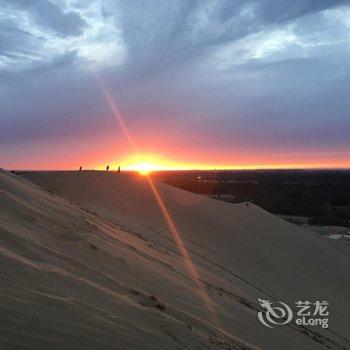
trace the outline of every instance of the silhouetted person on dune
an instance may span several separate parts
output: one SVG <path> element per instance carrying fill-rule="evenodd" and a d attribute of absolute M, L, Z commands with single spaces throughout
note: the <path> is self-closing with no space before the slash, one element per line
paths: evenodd
<path fill-rule="evenodd" d="M 106 171 L 108 171 L 110 167 L 108 164 L 106 167 Z"/>
<path fill-rule="evenodd" d="M 120 173 L 121 172 L 120 167 L 119 165 L 118 168 L 117 173 Z"/>
<path fill-rule="evenodd" d="M 79 171 L 82 171 L 82 166 L 80 166 Z"/>

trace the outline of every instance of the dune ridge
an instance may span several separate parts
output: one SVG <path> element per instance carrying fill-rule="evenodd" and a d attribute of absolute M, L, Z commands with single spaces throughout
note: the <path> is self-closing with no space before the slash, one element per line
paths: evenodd
<path fill-rule="evenodd" d="M 189 256 L 184 256 L 171 233 L 147 180 L 137 175 L 100 172 L 28 172 L 19 176 L 0 170 L 0 262 L 2 266 L 0 304 L 0 349 L 97 349 L 258 349 L 348 349 L 350 332 L 348 293 L 350 284 L 345 272 L 349 267 L 349 256 L 346 248 L 279 219 L 252 204 L 233 205 L 202 197 L 159 183 L 155 185 L 175 224 Z M 329 300 L 331 304 L 330 330 L 309 327 L 304 329 L 291 324 L 269 330 L 258 322 L 257 313 L 260 309 L 257 298 L 274 299 L 292 303 L 298 300 Z M 199 275 L 193 276 L 188 270 L 189 259 Z"/>

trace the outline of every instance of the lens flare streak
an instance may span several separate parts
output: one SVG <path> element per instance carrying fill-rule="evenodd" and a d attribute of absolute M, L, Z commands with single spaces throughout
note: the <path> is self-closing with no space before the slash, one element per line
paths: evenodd
<path fill-rule="evenodd" d="M 221 328 L 219 322 L 208 294 L 200 280 L 200 276 L 195 266 L 192 261 L 189 253 L 185 246 L 170 214 L 167 208 L 151 178 L 146 174 L 145 174 L 155 199 L 166 222 L 170 232 L 184 259 L 185 266 L 189 274 L 195 281 L 197 285 L 197 292 L 204 305 L 211 315 L 213 321 L 217 327 Z M 102 79 L 102 78 L 94 68 L 94 73 L 104 96 L 112 112 L 135 155 L 138 156 L 137 148 L 135 144 L 124 120 L 107 86 Z"/>
<path fill-rule="evenodd" d="M 99 85 L 103 94 L 106 99 L 111 110 L 113 115 L 117 121 L 122 131 L 131 147 L 133 151 L 133 152 L 137 154 L 137 151 L 136 146 L 133 140 L 125 122 L 115 102 L 106 85 L 99 74 L 95 71 L 94 71 L 96 78 L 99 83 Z"/>
<path fill-rule="evenodd" d="M 162 198 L 153 181 L 150 176 L 147 176 L 147 179 L 154 196 L 159 207 L 164 217 L 170 232 L 172 235 L 176 244 L 184 258 L 185 265 L 187 270 L 189 274 L 195 281 L 197 285 L 197 291 L 200 297 L 204 303 L 208 311 L 210 312 L 212 319 L 217 327 L 220 327 L 220 323 L 214 310 L 212 302 L 209 297 L 200 279 L 200 276 L 195 266 L 192 261 L 189 253 L 185 246 L 178 230 Z"/>

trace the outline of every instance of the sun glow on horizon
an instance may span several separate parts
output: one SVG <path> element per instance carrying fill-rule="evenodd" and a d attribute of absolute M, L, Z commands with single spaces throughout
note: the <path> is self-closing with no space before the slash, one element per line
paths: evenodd
<path fill-rule="evenodd" d="M 122 160 L 121 165 L 124 170 L 131 171 L 135 171 L 143 175 L 149 175 L 151 172 L 165 170 L 171 170 L 175 168 L 175 164 L 169 162 L 154 155 L 144 155 L 138 154 L 140 155 L 134 155 L 128 158 Z"/>
<path fill-rule="evenodd" d="M 141 164 L 136 164 L 134 167 L 137 172 L 142 175 L 146 176 L 150 174 L 151 172 L 155 170 L 155 166 L 149 163 L 139 163 Z"/>
<path fill-rule="evenodd" d="M 322 163 L 314 162 L 316 163 L 285 163 L 287 164 L 275 163 L 249 164 L 249 163 L 240 165 L 234 164 L 223 164 L 195 163 L 165 160 L 165 158 L 154 155 L 138 154 L 123 158 L 118 161 L 115 160 L 110 163 L 111 165 L 110 169 L 115 170 L 120 166 L 122 170 L 138 172 L 141 175 L 146 176 L 157 171 L 172 171 L 185 170 L 189 171 L 194 170 L 218 170 L 216 171 L 225 170 L 258 170 L 265 169 L 263 170 L 284 169 L 289 170 L 296 169 L 349 169 L 349 165 L 335 162 L 326 166 Z M 105 165 L 101 164 L 95 166 L 96 168 L 101 170 L 105 170 Z"/>

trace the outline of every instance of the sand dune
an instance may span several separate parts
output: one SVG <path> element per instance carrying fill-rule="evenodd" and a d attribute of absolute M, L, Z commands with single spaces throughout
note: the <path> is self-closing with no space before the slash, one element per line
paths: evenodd
<path fill-rule="evenodd" d="M 155 184 L 156 194 L 147 179 L 138 175 L 101 172 L 70 172 L 26 173 L 21 177 L 0 170 L 0 262 L 1 266 L 0 321 L 0 349 L 248 349 L 349 349 L 350 320 L 349 283 L 347 272 L 350 266 L 348 250 L 336 242 L 325 239 L 279 219 L 252 204 L 233 205 L 206 198 L 161 184 Z M 291 305 L 298 300 L 327 300 L 331 303 L 330 328 L 310 327 L 302 328 L 292 324 L 269 329 L 259 323 L 257 313 L 260 309 L 257 298 L 285 301 Z"/>

